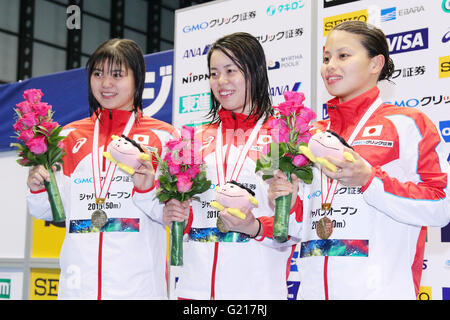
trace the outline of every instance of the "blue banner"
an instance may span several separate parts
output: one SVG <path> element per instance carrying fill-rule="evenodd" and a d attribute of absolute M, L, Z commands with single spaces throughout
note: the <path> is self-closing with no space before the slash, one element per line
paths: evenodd
<path fill-rule="evenodd" d="M 17 103 L 24 101 L 23 92 L 28 89 L 41 89 L 44 94 L 42 101 L 52 105 L 54 113 L 53 119 L 63 126 L 69 123 L 89 116 L 87 71 L 83 68 L 79 68 L 59 73 L 29 79 L 19 82 L 0 86 L 0 151 L 11 151 L 10 143 L 15 142 L 13 126 L 16 120 L 14 109 Z M 172 124 L 172 94 L 173 50 L 143 56 L 146 64 L 146 78 L 143 99 L 144 114 Z"/>

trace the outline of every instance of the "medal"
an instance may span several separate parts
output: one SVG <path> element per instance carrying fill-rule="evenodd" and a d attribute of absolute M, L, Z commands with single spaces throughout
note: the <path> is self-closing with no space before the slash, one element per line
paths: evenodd
<path fill-rule="evenodd" d="M 106 224 L 108 219 L 106 213 L 102 210 L 95 210 L 92 215 L 91 218 L 91 222 L 93 226 L 99 229 L 100 229 Z"/>
<path fill-rule="evenodd" d="M 112 182 L 117 165 L 112 166 L 111 161 L 109 164 L 103 181 L 102 183 L 101 170 L 101 166 L 100 164 L 102 157 L 98 144 L 100 127 L 99 129 L 99 118 L 97 118 L 94 128 L 94 134 L 92 148 L 92 161 L 94 193 L 96 200 L 97 208 L 104 208 L 105 201 L 112 183 Z M 91 223 L 95 228 L 101 229 L 107 223 L 108 219 L 107 214 L 101 209 L 96 209 L 91 216 Z M 128 135 L 134 123 L 134 115 L 132 112 L 122 134 Z"/>
<path fill-rule="evenodd" d="M 319 238 L 324 239 L 328 239 L 331 235 L 333 231 L 333 224 L 331 220 L 327 217 L 322 217 L 317 223 L 316 228 L 316 232 Z"/>
<path fill-rule="evenodd" d="M 323 211 L 330 211 L 331 209 L 331 203 L 322 203 L 321 208 Z"/>

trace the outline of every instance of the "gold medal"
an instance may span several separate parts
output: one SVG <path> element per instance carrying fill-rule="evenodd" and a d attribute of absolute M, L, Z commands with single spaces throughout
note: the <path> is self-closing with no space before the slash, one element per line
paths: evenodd
<path fill-rule="evenodd" d="M 96 198 L 96 204 L 104 204 L 105 202 L 105 198 Z"/>
<path fill-rule="evenodd" d="M 96 210 L 92 213 L 91 220 L 91 224 L 95 227 L 99 229 L 100 229 L 106 224 L 108 219 L 106 213 L 102 210 Z"/>
<path fill-rule="evenodd" d="M 322 203 L 321 207 L 323 211 L 330 211 L 331 209 L 331 203 Z"/>
<path fill-rule="evenodd" d="M 324 239 L 328 239 L 331 235 L 333 231 L 333 224 L 331 220 L 327 217 L 322 217 L 317 223 L 316 228 L 316 232 L 319 238 Z"/>

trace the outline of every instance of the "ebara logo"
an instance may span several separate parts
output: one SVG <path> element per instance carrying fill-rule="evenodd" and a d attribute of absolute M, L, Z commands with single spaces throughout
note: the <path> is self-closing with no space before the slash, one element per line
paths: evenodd
<path fill-rule="evenodd" d="M 441 134 L 445 142 L 450 142 L 450 121 L 448 120 L 446 121 L 440 121 L 439 124 L 439 129 L 440 127 Z"/>
<path fill-rule="evenodd" d="M 429 48 L 428 47 L 428 28 L 421 29 L 413 30 L 410 31 L 388 35 L 386 35 L 388 42 L 389 46 L 390 54 L 394 54 L 425 49 Z"/>
<path fill-rule="evenodd" d="M 381 22 L 384 22 L 394 20 L 396 19 L 396 7 L 392 7 L 392 8 L 381 9 Z"/>

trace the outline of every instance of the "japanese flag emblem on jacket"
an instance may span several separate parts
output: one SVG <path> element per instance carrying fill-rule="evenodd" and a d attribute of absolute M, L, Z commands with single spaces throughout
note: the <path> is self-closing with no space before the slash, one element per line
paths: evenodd
<path fill-rule="evenodd" d="M 147 145 L 149 144 L 149 136 L 147 135 L 134 134 L 132 139 L 138 143 L 140 144 Z"/>
<path fill-rule="evenodd" d="M 362 137 L 379 136 L 381 135 L 381 133 L 383 125 L 374 125 L 376 126 L 371 126 L 365 127 L 363 132 Z"/>

